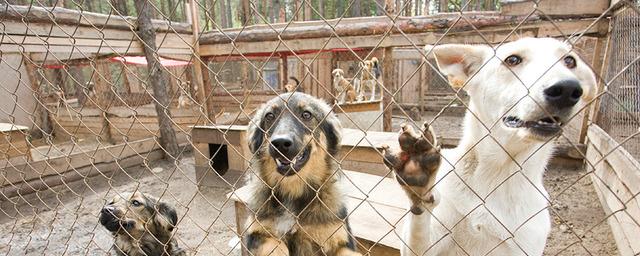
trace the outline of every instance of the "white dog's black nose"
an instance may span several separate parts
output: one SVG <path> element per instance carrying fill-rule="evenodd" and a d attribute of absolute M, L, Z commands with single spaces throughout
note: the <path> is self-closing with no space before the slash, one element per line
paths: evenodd
<path fill-rule="evenodd" d="M 583 93 L 580 83 L 576 80 L 564 80 L 559 82 L 544 90 L 545 100 L 552 106 L 561 109 L 571 107 L 577 104 L 581 97 Z"/>

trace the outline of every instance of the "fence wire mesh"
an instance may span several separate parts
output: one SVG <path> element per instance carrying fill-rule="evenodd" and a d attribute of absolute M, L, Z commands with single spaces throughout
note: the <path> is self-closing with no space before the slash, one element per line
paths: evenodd
<path fill-rule="evenodd" d="M 271 1 L 244 0 L 138 1 L 4 1 L 0 6 L 0 96 L 0 231 L 0 255 L 99 255 L 123 253 L 133 255 L 342 255 L 348 237 L 353 237 L 356 250 L 363 255 L 435 255 L 455 252 L 461 255 L 640 255 L 640 163 L 640 105 L 638 71 L 639 10 L 635 1 L 597 1 L 576 9 L 560 1 L 429 0 Z M 391 170 L 384 165 L 386 143 L 395 153 L 404 148 L 397 132 L 407 126 L 422 130 L 423 121 L 435 131 L 435 140 L 426 133 L 415 140 L 437 141 L 444 150 L 399 154 L 399 158 L 437 156 L 442 166 L 433 191 L 429 185 L 398 186 L 411 181 L 404 166 Z M 455 53 L 455 48 L 440 54 L 424 45 L 469 44 L 509 48 L 508 42 L 527 37 L 552 37 L 569 45 L 569 52 L 537 54 L 554 56 L 551 64 L 528 66 L 526 73 L 516 67 L 521 62 L 529 65 L 526 47 L 514 57 L 489 49 L 484 63 L 472 63 L 474 51 L 448 59 L 465 71 L 447 71 L 440 57 Z M 561 65 L 572 66 L 567 56 L 580 57 L 597 78 L 592 98 L 581 98 L 574 111 L 558 111 L 548 108 L 550 92 L 536 88 Z M 291 134 L 304 134 L 300 151 L 287 155 L 271 136 L 273 129 L 264 124 L 289 121 Z M 520 139 L 507 125 L 552 125 L 562 120 L 559 135 Z M 315 101 L 281 94 L 290 90 L 308 93 L 329 105 L 314 108 Z M 408 224 L 425 227 L 430 238 L 405 236 Z M 340 123 L 341 144 L 332 149 L 330 126 Z M 291 177 L 275 171 L 284 162 L 287 167 L 305 161 Z M 526 106 L 536 121 L 521 121 L 514 113 Z M 279 98 L 289 106 L 260 109 L 267 101 Z M 279 194 L 296 189 L 307 194 L 302 198 Z M 456 82 L 455 72 L 463 72 L 470 80 Z M 481 78 L 495 87 L 475 88 Z M 520 92 L 505 100 L 503 91 Z M 432 192 L 439 203 L 430 209 Z M 413 172 L 429 173 L 423 165 Z M 429 223 L 415 221 L 427 215 Z M 315 121 L 305 121 L 308 113 Z"/>

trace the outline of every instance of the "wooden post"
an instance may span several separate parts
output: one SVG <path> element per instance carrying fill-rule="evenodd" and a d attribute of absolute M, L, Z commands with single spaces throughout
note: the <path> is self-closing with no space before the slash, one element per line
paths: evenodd
<path fill-rule="evenodd" d="M 39 117 L 39 120 L 33 120 L 34 124 L 39 128 L 37 129 L 30 129 L 30 135 L 35 138 L 41 138 L 46 137 L 47 139 L 52 136 L 54 131 L 51 123 L 50 118 L 49 111 L 40 93 L 39 86 L 39 80 L 37 75 L 36 77 L 36 72 L 37 72 L 31 59 L 23 55 L 23 63 L 25 66 L 27 73 L 27 75 L 30 81 L 32 90 L 36 99 L 37 99 L 35 112 L 33 116 L 35 117 Z"/>
<path fill-rule="evenodd" d="M 393 101 L 392 97 L 395 90 L 395 77 L 394 72 L 395 70 L 393 58 L 393 47 L 384 48 L 384 54 L 382 63 L 383 75 L 382 74 L 383 82 L 382 90 L 383 112 L 383 131 L 388 132 L 392 131 L 392 107 L 391 105 Z"/>
<path fill-rule="evenodd" d="M 607 66 L 609 50 L 610 37 L 608 36 L 598 38 L 596 43 L 594 56 L 593 65 L 594 70 L 600 70 L 600 75 L 598 76 L 603 79 L 598 79 L 596 92 L 594 93 L 597 95 L 603 92 L 605 84 L 604 78 L 608 65 Z M 585 143 L 588 129 L 589 120 L 592 122 L 597 122 L 598 116 L 600 108 L 601 97 L 595 99 L 590 107 L 585 110 L 580 130 L 579 143 Z"/>
<path fill-rule="evenodd" d="M 155 30 L 151 21 L 151 2 L 148 0 L 139 0 L 134 3 L 138 14 L 137 22 L 138 26 L 137 34 L 143 42 L 144 50 L 149 71 L 149 81 L 154 93 L 154 102 L 159 124 L 160 138 L 160 142 L 161 146 L 164 150 L 165 157 L 174 159 L 178 156 L 179 152 L 175 131 L 172 124 L 171 115 L 169 108 L 170 102 L 167 89 L 163 84 L 168 79 L 160 63 L 159 58 L 156 52 L 156 35 Z"/>
<path fill-rule="evenodd" d="M 210 85 L 204 83 L 203 69 L 202 65 L 206 65 L 206 63 L 202 61 L 199 51 L 199 14 L 197 10 L 196 0 L 190 0 L 190 1 L 188 13 L 191 13 L 192 25 L 192 31 L 194 40 L 193 45 L 193 68 L 195 79 L 196 85 L 198 89 L 198 97 L 200 101 L 199 105 L 201 110 L 209 120 L 213 123 L 215 122 L 215 117 L 209 115 L 209 108 L 207 105 L 206 97 L 207 95 L 204 87 Z"/>
<path fill-rule="evenodd" d="M 288 58 L 286 55 L 282 55 L 281 60 L 282 60 L 281 69 L 282 69 L 281 76 L 281 84 L 280 88 L 283 90 L 285 90 L 284 86 L 288 83 L 289 72 L 288 71 Z"/>

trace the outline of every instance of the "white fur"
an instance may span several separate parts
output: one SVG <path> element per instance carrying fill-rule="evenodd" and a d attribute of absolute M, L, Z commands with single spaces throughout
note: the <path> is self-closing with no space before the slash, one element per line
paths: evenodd
<path fill-rule="evenodd" d="M 442 151 L 442 164 L 438 173 L 434 193 L 437 201 L 422 215 L 409 214 L 405 220 L 403 239 L 407 244 L 402 249 L 402 255 L 542 255 L 550 229 L 551 222 L 547 208 L 549 199 L 543 184 L 543 173 L 554 149 L 552 139 L 536 137 L 525 128 L 509 128 L 502 123 L 501 118 L 510 114 L 525 120 L 535 120 L 546 115 L 542 108 L 545 102 L 543 90 L 559 80 L 566 79 L 578 79 L 584 92 L 583 99 L 567 115 L 568 119 L 580 110 L 586 99 L 593 96 L 595 85 L 595 76 L 589 67 L 577 57 L 568 45 L 554 39 L 543 38 L 539 39 L 526 38 L 494 48 L 486 46 L 446 45 L 426 48 L 427 52 L 435 57 L 439 68 L 449 79 L 454 87 L 463 87 L 470 95 L 469 109 L 465 117 L 463 136 L 457 148 Z M 517 54 L 523 58 L 523 63 L 510 69 L 501 61 L 513 54 Z M 567 68 L 562 60 L 569 53 L 577 59 L 577 67 L 573 69 Z"/>

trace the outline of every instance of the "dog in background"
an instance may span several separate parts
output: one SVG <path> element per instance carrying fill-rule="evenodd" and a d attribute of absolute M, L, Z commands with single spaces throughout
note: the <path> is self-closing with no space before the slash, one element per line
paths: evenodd
<path fill-rule="evenodd" d="M 374 57 L 370 60 L 366 60 L 361 63 L 360 64 L 362 68 L 361 79 L 360 95 L 362 95 L 365 100 L 367 100 L 366 93 L 371 92 L 371 96 L 367 99 L 372 102 L 375 98 L 377 85 L 377 79 L 381 76 L 381 71 L 378 59 Z"/>
<path fill-rule="evenodd" d="M 285 86 L 285 91 L 288 92 L 292 92 L 296 91 L 299 92 L 303 92 L 303 89 L 301 85 L 300 87 L 300 83 L 299 81 L 296 77 L 290 76 L 292 77 L 288 77 L 295 82 L 295 84 L 287 83 Z"/>
<path fill-rule="evenodd" d="M 334 172 L 339 172 L 339 164 L 335 159 L 340 148 L 341 134 L 341 127 L 330 106 L 318 99 L 306 94 L 295 92 L 280 95 L 264 104 L 256 113 L 249 125 L 249 149 L 255 156 L 252 160 L 247 185 L 252 191 L 253 196 L 247 204 L 253 215 L 247 219 L 243 240 L 250 254 L 259 256 L 270 255 L 336 255 L 340 256 L 361 255 L 354 250 L 356 246 L 347 221 L 348 211 L 345 204 L 345 197 L 340 191 L 338 182 L 341 176 Z"/>
<path fill-rule="evenodd" d="M 114 196 L 112 200 L 100 210 L 99 223 L 111 232 L 114 238 L 114 244 L 112 248 L 117 255 L 125 256 L 159 255 L 166 256 L 182 256 L 187 255 L 185 251 L 179 248 L 173 234 L 174 228 L 177 223 L 177 215 L 176 211 L 173 207 L 141 192 L 126 193 Z"/>
<path fill-rule="evenodd" d="M 178 98 L 178 108 L 187 108 L 192 106 L 192 101 L 190 98 L 190 93 L 188 92 L 189 88 L 189 82 L 184 82 L 186 83 L 182 83 L 179 87 L 180 94 Z"/>
<path fill-rule="evenodd" d="M 525 38 L 498 46 L 453 44 L 426 47 L 426 51 L 455 90 L 464 89 L 470 96 L 469 109 L 464 120 L 463 135 L 457 148 L 439 151 L 433 130 L 425 129 L 420 135 L 406 130 L 399 137 L 401 152 L 393 153 L 385 147 L 385 163 L 392 169 L 411 202 L 411 211 L 404 221 L 402 255 L 463 255 L 469 253 L 476 255 L 542 255 L 551 226 L 548 201 L 549 196 L 543 185 L 543 175 L 556 143 L 550 142 L 561 133 L 563 128 L 594 96 L 596 85 L 595 75 L 588 65 L 579 58 L 570 45 L 551 38 Z"/>
<path fill-rule="evenodd" d="M 347 102 L 352 104 L 356 99 L 356 91 L 354 87 L 344 76 L 344 70 L 337 68 L 332 71 L 334 88 L 339 96 L 338 104 L 343 104 Z"/>

